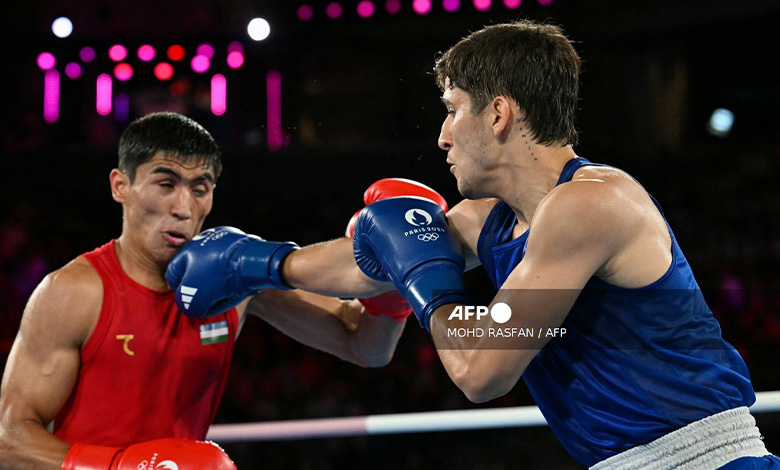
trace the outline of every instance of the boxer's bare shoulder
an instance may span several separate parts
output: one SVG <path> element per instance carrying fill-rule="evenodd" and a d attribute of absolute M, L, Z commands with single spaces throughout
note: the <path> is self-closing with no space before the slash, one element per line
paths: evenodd
<path fill-rule="evenodd" d="M 447 214 L 448 223 L 462 243 L 467 264 L 467 269 L 471 269 L 480 265 L 477 255 L 477 250 L 480 233 L 490 213 L 499 200 L 491 197 L 483 199 L 471 200 L 466 199 L 455 205 Z"/>
<path fill-rule="evenodd" d="M 34 335 L 48 336 L 46 330 L 56 331 L 59 335 L 66 336 L 80 345 L 87 339 L 95 327 L 101 309 L 103 296 L 103 286 L 100 276 L 88 261 L 82 257 L 78 257 L 63 267 L 47 275 L 36 288 L 28 303 L 23 317 L 22 330 Z"/>

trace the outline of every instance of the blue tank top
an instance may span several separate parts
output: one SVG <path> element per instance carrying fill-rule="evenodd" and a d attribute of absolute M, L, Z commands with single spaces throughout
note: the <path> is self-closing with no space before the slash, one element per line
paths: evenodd
<path fill-rule="evenodd" d="M 660 279 L 645 287 L 632 289 L 615 286 L 593 277 L 587 283 L 562 325 L 567 331 L 564 336 L 551 340 L 536 356 L 522 375 L 532 395 L 553 431 L 570 454 L 581 463 L 589 466 L 628 449 L 651 441 L 692 422 L 724 410 L 754 404 L 755 397 L 746 365 L 736 350 L 722 338 L 719 324 L 708 307 L 689 266 L 670 228 L 673 260 L 669 268 Z M 479 237 L 478 254 L 494 285 L 499 288 L 524 257 L 529 231 L 512 240 L 516 216 L 507 204 L 499 201 L 488 217 Z M 569 182 L 576 170 L 587 165 L 599 165 L 578 157 L 567 162 L 557 184 Z"/>

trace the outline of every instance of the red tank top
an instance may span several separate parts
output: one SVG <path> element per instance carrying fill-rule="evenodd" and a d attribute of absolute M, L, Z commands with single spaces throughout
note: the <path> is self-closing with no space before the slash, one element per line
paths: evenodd
<path fill-rule="evenodd" d="M 203 439 L 214 417 L 227 380 L 238 323 L 238 316 L 235 308 L 216 316 L 200 319 L 191 319 L 179 313 L 171 290 L 155 291 L 136 283 L 121 269 L 113 241 L 84 255 L 100 276 L 103 286 L 102 308 L 95 330 L 81 348 L 79 374 L 72 393 L 54 421 L 54 434 L 67 442 L 119 446 L 165 437 Z"/>

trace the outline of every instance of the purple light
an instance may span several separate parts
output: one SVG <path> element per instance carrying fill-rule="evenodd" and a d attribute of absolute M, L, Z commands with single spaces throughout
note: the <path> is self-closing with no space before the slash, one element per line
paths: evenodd
<path fill-rule="evenodd" d="M 282 111 L 282 102 L 281 91 L 282 81 L 280 72 L 276 71 L 270 71 L 267 75 L 267 144 L 270 151 L 278 151 L 283 146 L 282 123 L 281 115 Z"/>
<path fill-rule="evenodd" d="M 492 2 L 492 0 L 473 0 L 474 7 L 479 11 L 484 11 L 488 10 L 491 6 Z"/>
<path fill-rule="evenodd" d="M 245 58 L 243 53 L 239 51 L 233 51 L 228 54 L 227 61 L 228 66 L 232 69 L 239 69 L 244 63 Z"/>
<path fill-rule="evenodd" d="M 546 6 L 551 4 L 552 2 L 552 0 L 538 0 L 538 3 L 541 5 Z"/>
<path fill-rule="evenodd" d="M 127 57 L 127 50 L 124 46 L 116 44 L 118 45 L 112 45 L 108 52 L 109 57 L 116 62 L 120 62 Z"/>
<path fill-rule="evenodd" d="M 117 122 L 123 123 L 127 122 L 130 112 L 130 103 L 129 96 L 125 92 L 121 92 L 116 94 L 114 101 L 114 117 Z"/>
<path fill-rule="evenodd" d="M 226 79 L 222 74 L 217 74 L 212 77 L 211 84 L 211 110 L 214 115 L 219 116 L 223 115 L 226 111 L 227 104 L 226 101 Z"/>
<path fill-rule="evenodd" d="M 120 63 L 115 66 L 114 71 L 114 75 L 118 80 L 123 82 L 129 80 L 133 75 L 133 67 L 126 63 Z"/>
<path fill-rule="evenodd" d="M 79 57 L 83 62 L 88 63 L 92 62 L 95 58 L 96 54 L 94 49 L 90 47 L 87 46 L 82 48 L 79 53 Z"/>
<path fill-rule="evenodd" d="M 357 12 L 360 17 L 365 18 L 371 17 L 375 11 L 375 7 L 373 3 L 369 0 L 362 0 L 357 6 Z"/>
<path fill-rule="evenodd" d="M 50 70 L 45 73 L 44 90 L 43 115 L 46 122 L 53 123 L 57 121 L 59 116 L 60 88 L 60 74 L 55 70 Z"/>
<path fill-rule="evenodd" d="M 210 61 L 208 57 L 201 55 L 196 55 L 191 62 L 191 66 L 193 70 L 197 73 L 204 73 L 209 70 L 210 65 Z"/>
<path fill-rule="evenodd" d="M 509 9 L 514 9 L 518 8 L 521 4 L 522 0 L 504 0 L 504 5 Z"/>
<path fill-rule="evenodd" d="M 432 5 L 431 0 L 414 0 L 412 6 L 413 10 L 420 15 L 424 15 L 430 12 Z"/>
<path fill-rule="evenodd" d="M 69 62 L 65 67 L 65 73 L 68 77 L 72 79 L 76 79 L 80 77 L 82 73 L 82 68 L 78 63 L 74 62 Z"/>
<path fill-rule="evenodd" d="M 297 16 L 300 21 L 306 21 L 310 20 L 313 16 L 313 10 L 312 6 L 307 4 L 302 4 L 297 10 Z"/>
<path fill-rule="evenodd" d="M 210 44 L 204 43 L 198 46 L 196 50 L 196 55 L 206 56 L 205 57 L 209 60 L 213 58 L 214 54 L 214 49 Z"/>
<path fill-rule="evenodd" d="M 37 64 L 40 69 L 47 71 L 53 69 L 56 64 L 56 60 L 52 53 L 47 52 L 43 52 L 38 55 L 37 60 Z"/>
<path fill-rule="evenodd" d="M 385 8 L 388 13 L 392 15 L 398 14 L 400 12 L 401 8 L 401 4 L 400 0 L 387 0 L 385 4 Z"/>
<path fill-rule="evenodd" d="M 229 43 L 227 47 L 227 51 L 228 53 L 235 52 L 242 52 L 243 54 L 244 48 L 244 47 L 242 43 L 238 41 L 234 41 L 230 43 Z"/>
<path fill-rule="evenodd" d="M 96 109 L 99 114 L 104 116 L 110 114 L 112 109 L 112 80 L 110 75 L 106 74 L 102 74 L 98 76 L 96 84 Z"/>
<path fill-rule="evenodd" d="M 443 0 L 442 5 L 443 9 L 448 12 L 454 12 L 458 10 L 460 6 L 460 0 Z"/>
<path fill-rule="evenodd" d="M 329 18 L 333 19 L 337 19 L 342 15 L 343 11 L 342 7 L 339 3 L 333 2 L 326 6 L 326 14 Z"/>
<path fill-rule="evenodd" d="M 153 46 L 147 44 L 140 46 L 137 52 L 139 59 L 143 62 L 148 62 L 153 60 L 156 55 L 156 51 Z"/>

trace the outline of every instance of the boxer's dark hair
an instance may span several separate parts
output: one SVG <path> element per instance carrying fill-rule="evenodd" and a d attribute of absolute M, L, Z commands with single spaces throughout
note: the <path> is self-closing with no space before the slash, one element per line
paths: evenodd
<path fill-rule="evenodd" d="M 220 175 L 222 168 L 220 151 L 215 141 L 208 131 L 192 119 L 176 113 L 168 112 L 161 112 L 147 115 L 131 123 L 124 131 L 119 142 L 118 157 L 118 168 L 129 176 L 131 183 L 134 182 L 137 168 L 160 152 L 166 157 L 184 162 L 201 162 L 211 166 L 214 172 L 215 181 Z"/>
<path fill-rule="evenodd" d="M 502 95 L 513 99 L 523 111 L 532 136 L 538 142 L 545 145 L 559 144 L 564 145 L 577 144 L 577 132 L 575 126 L 575 118 L 578 102 L 580 60 L 570 41 L 558 26 L 525 21 L 488 26 L 464 38 L 436 59 L 434 70 L 435 81 L 443 92 L 446 86 L 460 88 L 469 94 L 473 114 L 480 114 L 496 96 Z"/>

